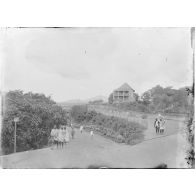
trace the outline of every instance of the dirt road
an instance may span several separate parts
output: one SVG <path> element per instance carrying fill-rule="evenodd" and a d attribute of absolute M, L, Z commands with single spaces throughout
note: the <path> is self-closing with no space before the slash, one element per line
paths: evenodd
<path fill-rule="evenodd" d="M 49 148 L 13 154 L 1 157 L 1 163 L 4 168 L 82 168 L 97 167 L 120 168 L 151 168 L 161 163 L 166 163 L 169 168 L 174 168 L 185 167 L 185 162 L 182 162 L 183 157 L 182 149 L 185 144 L 184 140 L 180 131 L 182 127 L 180 123 L 167 122 L 167 132 L 171 132 L 175 134 L 168 136 L 166 132 L 164 137 L 156 137 L 153 133 L 154 129 L 149 129 L 152 125 L 153 121 L 151 120 L 149 128 L 146 133 L 148 140 L 136 145 L 132 146 L 116 143 L 108 139 L 96 134 L 93 139 L 91 139 L 89 133 L 85 132 L 81 133 L 77 130 L 75 139 L 70 141 L 71 142 L 62 149 L 56 149 L 52 150 Z"/>

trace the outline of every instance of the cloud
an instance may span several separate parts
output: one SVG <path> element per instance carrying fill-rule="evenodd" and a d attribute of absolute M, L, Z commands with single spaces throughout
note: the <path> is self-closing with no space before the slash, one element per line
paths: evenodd
<path fill-rule="evenodd" d="M 64 77 L 74 78 L 85 79 L 90 76 L 91 72 L 88 71 L 91 69 L 98 69 L 97 62 L 101 66 L 103 61 L 111 55 L 116 48 L 117 44 L 117 38 L 108 31 L 99 31 L 89 30 L 89 32 L 85 30 L 85 32 L 72 30 L 74 31 L 72 33 L 69 28 L 68 33 L 66 29 L 55 32 L 49 33 L 44 33 L 29 42 L 26 48 L 25 55 L 27 61 L 33 64 L 38 68 L 44 71 L 56 73 Z"/>
<path fill-rule="evenodd" d="M 7 89 L 17 89 L 17 88 L 42 92 L 48 94 L 52 93 L 59 102 L 68 99 L 82 99 L 99 95 L 109 95 L 115 87 L 116 88 L 125 82 L 129 83 L 138 93 L 141 93 L 157 84 L 165 85 L 171 85 L 177 87 L 191 83 L 189 79 L 192 55 L 190 41 L 190 30 L 187 28 L 88 28 L 36 29 L 10 29 L 6 31 L 6 37 L 4 43 L 6 56 L 5 67 L 6 75 L 5 82 Z"/>

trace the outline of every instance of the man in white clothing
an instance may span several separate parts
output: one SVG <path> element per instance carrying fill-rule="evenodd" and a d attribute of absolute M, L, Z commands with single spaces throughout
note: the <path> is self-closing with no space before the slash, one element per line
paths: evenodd
<path fill-rule="evenodd" d="M 81 124 L 80 129 L 81 134 L 83 131 L 83 126 Z"/>

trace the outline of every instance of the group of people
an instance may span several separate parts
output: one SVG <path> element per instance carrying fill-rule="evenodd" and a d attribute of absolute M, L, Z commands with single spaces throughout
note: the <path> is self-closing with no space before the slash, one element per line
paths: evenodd
<path fill-rule="evenodd" d="M 75 135 L 75 131 L 72 124 L 66 126 L 64 125 L 60 125 L 60 128 L 57 128 L 55 124 L 54 128 L 51 131 L 50 135 L 52 143 L 52 145 L 55 146 L 55 144 L 57 148 L 59 147 L 63 148 L 65 144 L 68 144 L 70 140 L 71 139 L 69 138 L 74 139 Z M 53 148 L 52 146 L 52 150 Z"/>
<path fill-rule="evenodd" d="M 75 133 L 76 133 L 75 129 L 72 124 L 68 124 L 67 126 L 65 125 L 60 125 L 60 126 L 58 129 L 56 125 L 53 126 L 55 127 L 51 130 L 50 137 L 52 144 L 52 148 L 53 150 L 55 146 L 58 148 L 63 148 L 65 144 L 68 144 L 70 140 L 70 139 L 74 139 L 75 137 Z M 82 135 L 84 128 L 81 124 L 80 128 L 80 132 Z M 90 137 L 93 139 L 94 134 L 93 131 L 90 131 Z"/>
<path fill-rule="evenodd" d="M 160 113 L 159 115 L 158 113 L 158 116 L 155 120 L 154 125 L 156 132 L 156 134 L 160 134 L 158 133 L 163 134 L 165 130 L 165 121 Z"/>

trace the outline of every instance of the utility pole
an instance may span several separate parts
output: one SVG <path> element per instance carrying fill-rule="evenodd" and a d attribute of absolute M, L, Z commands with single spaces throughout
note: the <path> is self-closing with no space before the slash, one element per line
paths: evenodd
<path fill-rule="evenodd" d="M 14 132 L 14 153 L 16 153 L 16 134 L 17 126 L 17 122 L 19 122 L 19 118 L 17 117 L 15 117 L 14 120 L 15 125 Z"/>

